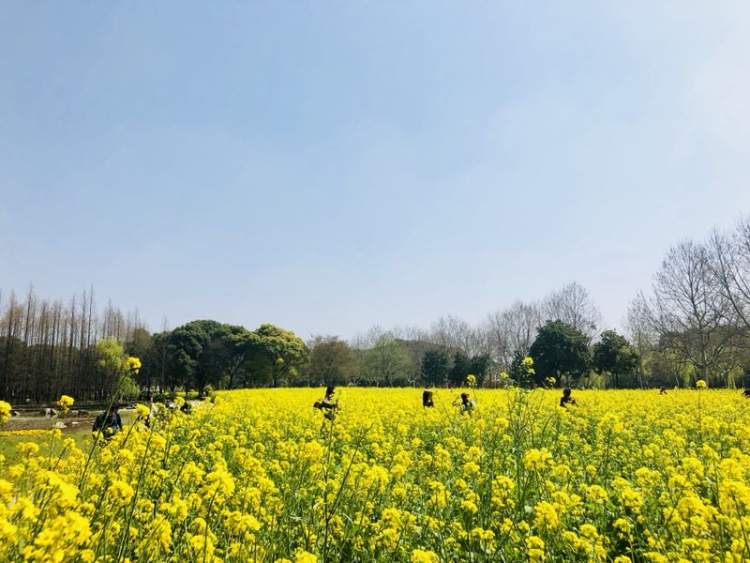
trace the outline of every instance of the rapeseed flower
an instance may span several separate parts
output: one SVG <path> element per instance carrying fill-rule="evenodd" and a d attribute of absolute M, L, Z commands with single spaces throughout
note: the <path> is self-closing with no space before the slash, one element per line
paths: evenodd
<path fill-rule="evenodd" d="M 649 391 L 576 391 L 580 409 L 558 409 L 558 390 L 476 390 L 482 409 L 472 417 L 459 417 L 436 396 L 436 409 L 420 410 L 418 393 L 408 389 L 380 390 L 347 388 L 334 426 L 322 428 L 310 405 L 319 397 L 319 389 L 287 389 L 220 392 L 216 403 L 194 411 L 191 416 L 171 415 L 149 428 L 139 422 L 94 448 L 56 432 L 2 432 L 9 443 L 0 457 L 0 560 L 217 560 L 309 561 L 362 552 L 372 561 L 488 560 L 677 561 L 742 561 L 750 548 L 744 537 L 750 526 L 750 413 L 740 393 L 722 390 L 676 391 L 662 398 Z M 146 405 L 135 410 L 138 421 L 148 415 Z"/>
<path fill-rule="evenodd" d="M 11 411 L 12 409 L 10 404 L 4 401 L 0 400 L 0 426 L 6 423 L 11 417 Z"/>
<path fill-rule="evenodd" d="M 73 397 L 66 395 L 62 395 L 57 402 L 58 406 L 59 406 L 65 411 L 69 410 L 73 405 L 75 401 Z"/>

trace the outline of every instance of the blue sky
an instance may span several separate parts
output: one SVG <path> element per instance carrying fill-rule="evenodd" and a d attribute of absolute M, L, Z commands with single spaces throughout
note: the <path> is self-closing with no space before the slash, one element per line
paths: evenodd
<path fill-rule="evenodd" d="M 199 317 L 255 326 L 268 320 L 299 332 L 349 336 L 371 325 L 427 325 L 442 314 L 454 314 L 473 322 L 517 299 L 535 299 L 572 280 L 587 286 L 608 325 L 618 327 L 635 292 L 647 287 L 667 248 L 685 237 L 704 237 L 714 226 L 730 226 L 750 209 L 750 56 L 750 5 L 744 2 L 209 2 L 17 2 L 5 2 L 0 17 L 0 288 L 23 292 L 31 281 L 41 296 L 66 298 L 93 283 L 100 306 L 108 299 L 126 309 L 136 307 L 155 330 L 166 315 L 171 326 Z"/>

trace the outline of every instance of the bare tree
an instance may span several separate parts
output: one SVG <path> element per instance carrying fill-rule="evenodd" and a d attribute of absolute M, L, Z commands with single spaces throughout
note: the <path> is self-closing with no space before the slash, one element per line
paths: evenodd
<path fill-rule="evenodd" d="M 571 282 L 559 290 L 552 293 L 544 300 L 542 307 L 543 317 L 547 320 L 559 320 L 572 326 L 591 337 L 595 336 L 597 328 L 601 321 L 601 316 L 585 288 L 576 282 Z"/>
<path fill-rule="evenodd" d="M 733 324 L 727 320 L 731 318 L 731 305 L 724 295 L 714 273 L 708 248 L 702 244 L 687 240 L 670 249 L 655 278 L 651 305 L 653 325 L 661 337 L 662 344 L 671 347 L 684 359 L 694 365 L 701 377 L 707 380 L 719 366 L 723 355 L 735 334 Z"/>
<path fill-rule="evenodd" d="M 715 276 L 723 295 L 730 305 L 737 320 L 743 325 L 746 330 L 750 330 L 750 216 L 740 221 L 735 231 L 729 235 L 725 235 L 717 231 L 713 233 L 709 241 Z"/>
<path fill-rule="evenodd" d="M 423 342 L 429 341 L 429 333 L 425 330 L 416 326 L 410 325 L 404 326 L 397 326 L 388 331 L 393 337 L 401 340 Z"/>
<path fill-rule="evenodd" d="M 101 335 L 107 335 L 109 317 L 123 315 L 109 304 L 101 321 L 96 315 L 93 287 L 84 293 L 80 301 L 75 295 L 68 308 L 60 301 L 50 301 L 38 298 L 30 286 L 23 303 L 17 300 L 14 293 L 10 292 L 10 300 L 2 301 L 0 309 L 0 397 L 14 402 L 30 400 L 47 401 L 58 397 L 63 391 L 80 399 L 98 398 L 105 392 L 96 377 L 95 345 Z"/>
<path fill-rule="evenodd" d="M 657 348 L 659 339 L 657 334 L 654 329 L 654 323 L 651 322 L 652 314 L 647 299 L 643 293 L 639 293 L 628 308 L 626 324 L 627 334 L 633 346 L 638 353 L 639 359 L 637 373 L 639 387 L 643 387 L 646 381 L 648 373 L 648 361 L 653 351 Z"/>
<path fill-rule="evenodd" d="M 478 327 L 473 327 L 462 318 L 450 316 L 439 318 L 431 327 L 429 335 L 429 340 L 433 343 L 444 347 L 463 350 L 470 356 L 483 353 L 487 350 L 485 335 L 483 331 Z"/>
<path fill-rule="evenodd" d="M 541 306 L 537 303 L 525 303 L 517 301 L 507 309 L 490 314 L 485 325 L 485 330 L 489 339 L 492 358 L 505 368 L 509 368 L 515 354 L 527 355 L 530 347 L 542 322 Z"/>
<path fill-rule="evenodd" d="M 361 350 L 365 350 L 373 347 L 381 338 L 388 333 L 376 324 L 364 332 L 356 334 L 349 343 L 353 349 Z"/>

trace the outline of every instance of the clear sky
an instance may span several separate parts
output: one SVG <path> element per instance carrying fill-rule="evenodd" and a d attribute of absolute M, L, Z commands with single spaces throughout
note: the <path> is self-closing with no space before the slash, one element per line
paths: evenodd
<path fill-rule="evenodd" d="M 572 280 L 587 286 L 609 326 L 619 325 L 635 292 L 648 286 L 667 248 L 685 237 L 703 237 L 715 226 L 730 226 L 750 209 L 750 5 L 746 2 L 427 2 L 4 2 L 0 14 L 0 288 L 23 292 L 32 281 L 40 296 L 67 298 L 93 283 L 100 307 L 108 298 L 124 309 L 137 308 L 155 330 L 166 315 L 171 326 L 200 317 L 253 326 L 268 320 L 299 332 L 349 336 L 371 325 L 427 325 L 442 314 L 455 314 L 473 323 L 516 299 L 535 299 Z"/>

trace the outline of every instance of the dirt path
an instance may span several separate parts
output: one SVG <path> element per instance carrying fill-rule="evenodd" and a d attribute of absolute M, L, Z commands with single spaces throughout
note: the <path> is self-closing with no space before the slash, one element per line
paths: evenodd
<path fill-rule="evenodd" d="M 55 416 L 51 417 L 41 416 L 17 416 L 10 419 L 3 428 L 4 431 L 31 430 L 45 430 L 58 428 L 65 433 L 77 431 L 84 429 L 90 431 L 93 426 L 94 421 L 99 412 L 96 411 L 84 416 Z M 120 413 L 124 424 L 128 424 L 132 418 L 134 411 L 133 409 L 120 409 Z"/>

